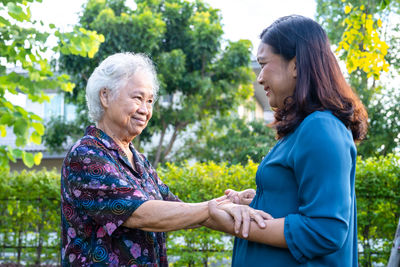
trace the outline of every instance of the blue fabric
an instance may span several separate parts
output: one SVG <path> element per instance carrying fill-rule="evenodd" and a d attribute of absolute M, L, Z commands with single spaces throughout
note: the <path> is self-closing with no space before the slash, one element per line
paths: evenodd
<path fill-rule="evenodd" d="M 257 192 L 250 206 L 256 209 L 261 209 L 270 214 L 275 218 L 285 217 L 284 235 L 288 246 L 288 250 L 235 238 L 232 266 L 324 266 L 357 267 L 357 244 L 355 182 L 356 150 L 351 133 L 338 118 L 328 111 L 311 113 L 297 128 L 293 133 L 280 140 L 272 149 L 260 164 L 256 174 Z"/>

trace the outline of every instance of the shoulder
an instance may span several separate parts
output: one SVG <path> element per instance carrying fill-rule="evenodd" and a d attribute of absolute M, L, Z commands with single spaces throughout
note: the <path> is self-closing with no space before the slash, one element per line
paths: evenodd
<path fill-rule="evenodd" d="M 68 165 L 74 162 L 81 162 L 81 161 L 94 163 L 95 161 L 99 164 L 107 162 L 112 161 L 111 151 L 101 142 L 94 137 L 89 135 L 86 135 L 80 139 L 71 147 L 66 156 L 64 161 L 64 165 Z"/>
<path fill-rule="evenodd" d="M 329 111 L 325 111 L 321 112 L 314 112 L 307 117 L 295 131 L 294 136 L 293 145 L 289 153 L 289 158 L 293 159 L 296 163 L 301 165 L 308 161 L 312 161 L 315 165 L 322 166 L 326 166 L 327 162 L 336 166 L 340 166 L 341 163 L 347 164 L 351 161 L 355 160 L 356 150 L 351 131 L 347 129 L 343 123 Z"/>
<path fill-rule="evenodd" d="M 335 116 L 329 111 L 316 111 L 305 118 L 298 128 L 295 132 L 296 138 L 299 143 L 307 146 L 314 145 L 320 148 L 323 146 L 332 146 L 331 148 L 338 145 L 343 144 L 347 146 L 351 146 L 354 144 L 351 131 L 345 127 L 345 125 Z"/>
<path fill-rule="evenodd" d="M 334 136 L 335 133 L 340 133 L 341 136 L 344 135 L 347 137 L 351 138 L 351 131 L 344 125 L 342 121 L 341 121 L 329 111 L 316 111 L 306 117 L 300 125 L 297 130 L 300 132 L 310 132 L 315 134 L 322 133 L 331 133 L 327 136 Z"/>

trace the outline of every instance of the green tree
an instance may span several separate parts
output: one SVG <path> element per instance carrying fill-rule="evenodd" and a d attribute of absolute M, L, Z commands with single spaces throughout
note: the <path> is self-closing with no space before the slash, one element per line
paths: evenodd
<path fill-rule="evenodd" d="M 16 137 L 15 146 L 0 146 L 0 168 L 8 168 L 10 160 L 15 162 L 18 157 L 29 167 L 40 164 L 42 153 L 31 154 L 19 149 L 32 142 L 40 145 L 45 129 L 42 118 L 33 113 L 27 111 L 20 106 L 13 104 L 6 98 L 7 94 L 25 94 L 33 102 L 41 103 L 50 99 L 44 92 L 43 89 L 59 89 L 67 92 L 72 91 L 74 85 L 69 81 L 69 77 L 65 74 L 55 75 L 48 60 L 44 55 L 48 48 L 46 42 L 50 34 L 54 34 L 61 42 L 60 46 L 53 48 L 54 52 L 60 52 L 70 54 L 78 54 L 91 57 L 96 52 L 103 37 L 94 32 L 76 28 L 74 32 L 64 33 L 57 30 L 54 25 L 49 25 L 51 32 L 43 32 L 37 29 L 44 23 L 32 21 L 29 4 L 37 0 L 0 0 L 0 54 L 0 133 L 3 138 L 7 135 L 7 129 L 11 129 Z"/>
<path fill-rule="evenodd" d="M 331 0 L 325 1 L 317 0 L 317 18 L 326 30 L 332 43 L 337 45 L 340 58 L 345 61 L 349 75 L 348 80 L 352 87 L 356 90 L 368 111 L 370 125 L 366 140 L 359 145 L 358 150 L 360 155 L 367 156 L 385 155 L 396 151 L 400 145 L 399 132 L 400 134 L 399 91 L 389 80 L 399 76 L 400 61 L 399 56 L 399 24 L 393 23 L 393 17 L 399 15 L 400 9 L 400 0 L 372 0 L 368 1 L 352 0 Z M 390 70 L 390 72 L 383 75 L 381 74 Z M 385 78 L 382 82 L 381 76 Z"/>
<path fill-rule="evenodd" d="M 230 116 L 220 117 L 214 117 L 204 122 L 196 129 L 194 137 L 188 139 L 183 147 L 175 158 L 180 162 L 185 159 L 196 159 L 201 162 L 212 161 L 218 163 L 225 162 L 231 164 L 237 164 L 246 165 L 249 159 L 255 162 L 261 162 L 262 159 L 276 142 L 275 137 L 275 130 L 267 126 L 263 120 L 259 120 L 247 121 L 243 118 L 239 118 L 235 113 Z"/>
<path fill-rule="evenodd" d="M 222 34 L 221 17 L 218 10 L 210 7 L 201 1 L 190 2 L 182 0 L 136 0 L 137 8 L 133 10 L 125 6 L 123 0 L 89 0 L 85 6 L 78 26 L 101 33 L 105 36 L 105 41 L 94 58 L 89 60 L 78 56 L 67 55 L 60 58 L 61 66 L 71 74 L 76 84 L 72 100 L 78 104 L 81 116 L 78 123 L 81 128 L 88 124 L 84 96 L 84 90 L 88 77 L 101 60 L 113 53 L 129 51 L 148 54 L 155 62 L 161 84 L 160 89 L 160 99 L 154 106 L 153 117 L 145 131 L 135 139 L 137 148 L 141 143 L 149 141 L 152 136 L 157 136 L 158 141 L 149 155 L 154 165 L 164 161 L 171 153 L 177 139 L 188 127 L 217 115 L 223 116 L 249 98 L 252 91 L 251 79 L 253 75 L 250 66 L 251 41 L 243 40 L 235 42 L 228 42 L 222 50 Z"/>

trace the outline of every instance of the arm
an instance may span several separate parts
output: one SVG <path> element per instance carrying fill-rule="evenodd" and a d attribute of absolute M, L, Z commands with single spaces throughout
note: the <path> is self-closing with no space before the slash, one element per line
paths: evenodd
<path fill-rule="evenodd" d="M 284 218 L 271 219 L 264 220 L 266 227 L 261 229 L 256 222 L 252 221 L 250 223 L 250 229 L 247 236 L 244 236 L 240 230 L 237 234 L 234 228 L 235 223 L 231 215 L 230 215 L 225 211 L 223 209 L 219 208 L 217 202 L 213 200 L 209 202 L 210 215 L 211 219 L 209 223 L 216 228 L 212 228 L 217 230 L 242 238 L 246 239 L 250 241 L 261 243 L 269 245 L 283 248 L 287 248 L 286 241 L 284 235 Z"/>
<path fill-rule="evenodd" d="M 191 203 L 175 202 L 154 200 L 147 201 L 137 208 L 135 212 L 125 221 L 123 225 L 130 228 L 137 228 L 145 231 L 162 232 L 199 227 L 204 226 L 215 230 L 219 230 L 218 224 L 212 220 L 209 219 L 209 209 L 208 202 L 196 203 Z M 237 232 L 241 231 L 243 235 L 247 235 L 250 225 L 250 220 L 255 220 L 255 223 L 261 227 L 265 227 L 264 218 L 270 218 L 270 215 L 243 205 L 237 205 L 227 201 L 223 203 L 229 207 L 233 222 L 237 225 Z"/>
<path fill-rule="evenodd" d="M 299 129 L 295 145 L 288 155 L 288 161 L 292 166 L 298 186 L 299 212 L 294 214 L 288 214 L 285 218 L 284 234 L 290 251 L 299 263 L 304 263 L 316 257 L 327 255 L 333 253 L 342 248 L 349 234 L 349 228 L 354 226 L 351 222 L 354 205 L 354 179 L 355 149 L 351 134 L 340 121 L 333 117 L 325 114 L 316 114 L 316 116 L 305 121 L 303 126 Z"/>
<path fill-rule="evenodd" d="M 145 231 L 162 232 L 172 231 L 192 227 L 201 223 L 207 220 L 209 216 L 208 207 L 208 202 L 196 203 L 191 203 L 175 202 L 156 200 L 148 200 L 139 207 L 136 210 L 123 224 L 125 227 L 141 229 Z"/>

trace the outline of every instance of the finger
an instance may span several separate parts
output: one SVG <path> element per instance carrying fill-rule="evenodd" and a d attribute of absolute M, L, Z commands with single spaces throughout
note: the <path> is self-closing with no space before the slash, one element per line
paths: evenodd
<path fill-rule="evenodd" d="M 242 230 L 243 237 L 247 238 L 248 236 L 250 225 L 250 215 L 248 210 L 243 210 L 242 217 L 242 218 L 243 223 Z"/>
<path fill-rule="evenodd" d="M 233 198 L 236 194 L 237 196 L 237 192 L 236 192 L 232 190 L 228 193 L 227 197 L 229 198 Z"/>
<path fill-rule="evenodd" d="M 245 198 L 243 199 L 242 200 L 242 204 L 245 205 L 249 205 L 252 201 L 253 198 Z"/>
<path fill-rule="evenodd" d="M 254 221 L 258 224 L 260 228 L 265 228 L 266 226 L 265 221 L 264 223 L 264 219 L 259 213 L 255 212 L 252 217 L 253 217 Z"/>
<path fill-rule="evenodd" d="M 239 212 L 235 212 L 231 215 L 233 216 L 235 221 L 234 224 L 234 229 L 236 234 L 240 233 L 239 232 L 242 221 L 242 216 L 240 212 L 239 210 Z"/>
<path fill-rule="evenodd" d="M 265 219 L 268 220 L 274 219 L 270 214 L 260 210 L 258 210 L 257 213 Z"/>
<path fill-rule="evenodd" d="M 230 189 L 226 189 L 224 193 L 226 194 L 224 195 L 228 195 L 230 193 L 232 193 L 230 192 L 234 190 Z"/>
<path fill-rule="evenodd" d="M 240 204 L 240 200 L 239 196 L 235 195 L 234 197 L 233 195 L 233 203 L 238 204 Z"/>
<path fill-rule="evenodd" d="M 227 199 L 227 196 L 224 195 L 224 196 L 219 197 L 215 199 L 218 203 L 219 202 Z"/>

